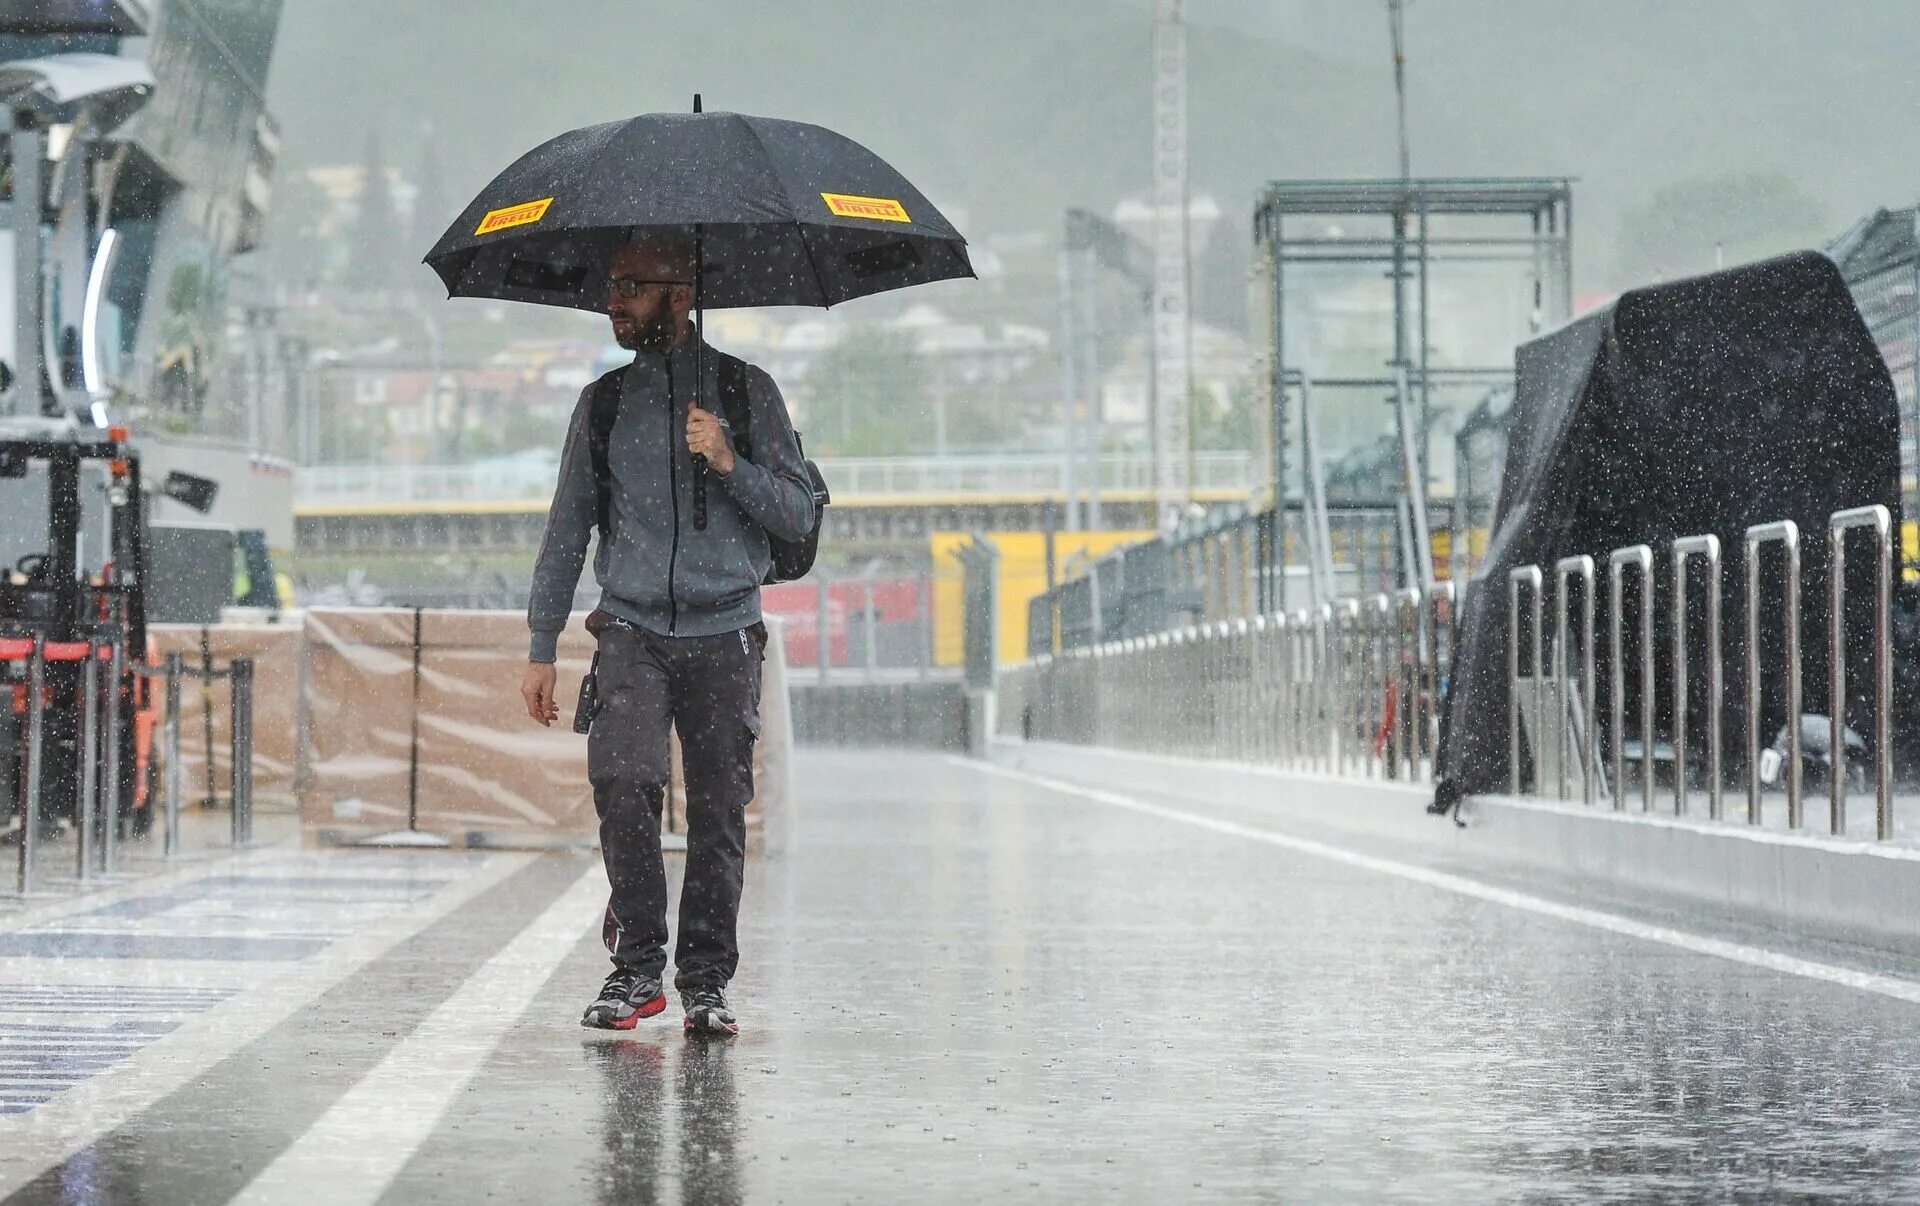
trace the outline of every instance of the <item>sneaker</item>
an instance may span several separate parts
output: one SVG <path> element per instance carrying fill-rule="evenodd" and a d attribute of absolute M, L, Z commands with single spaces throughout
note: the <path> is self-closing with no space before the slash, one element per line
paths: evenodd
<path fill-rule="evenodd" d="M 684 1029 L 688 1035 L 734 1036 L 740 1031 L 737 1021 L 728 1007 L 723 989 L 719 987 L 700 987 L 680 991 L 685 1016 Z"/>
<path fill-rule="evenodd" d="M 641 1019 L 657 1015 L 664 1010 L 666 1003 L 661 981 L 657 978 L 631 969 L 617 967 L 607 978 L 598 997 L 587 1009 L 582 1018 L 582 1025 L 591 1028 L 622 1030 L 632 1029 Z"/>

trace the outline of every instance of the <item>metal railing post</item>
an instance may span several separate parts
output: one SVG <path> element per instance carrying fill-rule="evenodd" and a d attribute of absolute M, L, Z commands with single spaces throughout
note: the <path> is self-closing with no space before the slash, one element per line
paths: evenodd
<path fill-rule="evenodd" d="M 82 672 L 81 724 L 77 751 L 79 766 L 79 795 L 77 808 L 76 877 L 84 882 L 91 878 L 95 856 L 94 832 L 99 812 L 98 805 L 100 734 L 100 701 L 99 644 L 90 638 L 87 642 L 87 656 Z"/>
<path fill-rule="evenodd" d="M 1272 761 L 1281 767 L 1290 765 L 1295 720 L 1293 712 L 1292 692 L 1294 679 L 1292 656 L 1293 629 L 1289 615 L 1283 611 L 1275 611 L 1268 622 L 1267 639 L 1272 676 L 1270 687 L 1274 726 L 1270 748 Z"/>
<path fill-rule="evenodd" d="M 1532 591 L 1533 689 L 1538 714 L 1538 686 L 1542 671 L 1541 626 L 1543 574 L 1539 566 L 1529 565 L 1512 568 L 1509 575 L 1508 641 L 1509 715 L 1509 794 L 1521 795 L 1521 768 L 1520 615 L 1520 595 L 1523 584 Z M 1541 716 L 1536 713 L 1534 739 L 1537 746 L 1541 740 Z"/>
<path fill-rule="evenodd" d="M 181 717 L 183 656 L 178 650 L 167 654 L 165 669 L 165 689 L 166 719 L 163 741 L 163 755 L 165 759 L 163 853 L 168 857 L 175 857 L 181 853 L 180 815 L 183 786 L 183 769 L 181 765 Z"/>
<path fill-rule="evenodd" d="M 1675 814 L 1684 815 L 1688 810 L 1687 756 L 1690 670 L 1687 642 L 1688 600 L 1687 593 L 1689 560 L 1696 556 L 1704 558 L 1706 567 L 1706 610 L 1708 677 L 1708 778 L 1710 819 L 1719 820 L 1723 816 L 1722 747 L 1724 672 L 1721 646 L 1721 544 L 1713 533 L 1676 539 L 1672 547 L 1673 605 L 1673 711 L 1676 789 Z"/>
<path fill-rule="evenodd" d="M 1290 719 L 1290 735 L 1287 744 L 1288 764 L 1304 770 L 1311 754 L 1309 692 L 1311 681 L 1310 672 L 1311 624 L 1305 611 L 1300 611 L 1288 616 L 1289 651 L 1286 663 L 1288 679 L 1287 694 Z"/>
<path fill-rule="evenodd" d="M 1353 658 L 1348 655 L 1349 644 L 1358 645 L 1357 631 L 1361 622 L 1361 605 L 1358 599 L 1341 599 L 1338 614 L 1328 604 L 1322 607 L 1326 624 L 1326 635 L 1323 646 L 1329 681 L 1326 713 L 1329 725 L 1329 773 L 1345 775 L 1352 756 L 1350 735 L 1347 730 L 1354 693 L 1353 680 L 1358 675 Z"/>
<path fill-rule="evenodd" d="M 124 629 L 113 637 L 110 654 L 105 723 L 103 738 L 105 745 L 102 798 L 105 802 L 101 838 L 101 865 L 106 875 L 116 874 L 119 836 L 121 793 L 121 693 L 127 681 L 126 649 Z"/>
<path fill-rule="evenodd" d="M 1395 626 L 1398 639 L 1397 674 L 1400 696 L 1395 722 L 1407 782 L 1420 781 L 1420 688 L 1423 677 L 1422 662 L 1422 618 L 1424 595 L 1418 588 L 1406 588 L 1399 592 Z"/>
<path fill-rule="evenodd" d="M 1569 799 L 1569 779 L 1566 764 L 1568 744 L 1567 726 L 1573 695 L 1567 670 L 1568 616 L 1568 583 L 1578 577 L 1582 590 L 1581 664 L 1581 739 L 1579 752 L 1582 780 L 1583 802 L 1590 808 L 1596 803 L 1597 791 L 1594 757 L 1597 750 L 1595 711 L 1596 697 L 1593 628 L 1595 562 L 1591 556 L 1582 555 L 1560 559 L 1556 564 L 1556 665 L 1560 688 L 1557 731 L 1559 757 L 1559 799 Z"/>
<path fill-rule="evenodd" d="M 1372 777 L 1397 778 L 1397 747 L 1392 724 L 1387 723 L 1386 704 L 1394 678 L 1393 667 L 1389 664 L 1393 649 L 1394 607 L 1392 596 L 1383 593 L 1375 596 L 1370 616 L 1370 629 L 1368 637 L 1369 663 L 1367 698 L 1363 703 L 1362 730 Z M 1373 752 L 1377 744 L 1379 751 L 1377 757 Z"/>
<path fill-rule="evenodd" d="M 1431 769 L 1434 777 L 1438 774 L 1437 760 L 1440 747 L 1440 724 L 1443 689 L 1450 688 L 1451 662 L 1454 651 L 1453 618 L 1456 612 L 1456 587 L 1452 581 L 1434 583 L 1429 593 L 1428 622 L 1430 626 L 1427 695 L 1427 737 L 1429 756 L 1433 761 Z"/>
<path fill-rule="evenodd" d="M 232 843 L 235 847 L 245 846 L 252 841 L 253 661 L 249 658 L 234 658 L 229 665 L 231 704 L 230 741 L 231 745 Z"/>
<path fill-rule="evenodd" d="M 1611 687 L 1610 714 L 1610 738 L 1612 745 L 1613 797 L 1615 811 L 1625 809 L 1624 770 L 1624 702 L 1625 682 L 1623 641 L 1624 573 L 1629 566 L 1639 569 L 1641 588 L 1640 613 L 1640 671 L 1641 783 L 1643 811 L 1652 811 L 1654 791 L 1653 760 L 1653 603 L 1653 555 L 1650 547 L 1643 544 L 1616 549 L 1609 556 Z"/>
<path fill-rule="evenodd" d="M 1255 761 L 1270 764 L 1278 762 L 1278 749 L 1280 714 L 1276 690 L 1280 676 L 1276 653 L 1278 637 L 1276 625 L 1279 619 L 1263 613 L 1254 616 L 1250 622 L 1252 631 L 1249 649 L 1248 696 L 1252 703 L 1248 748 Z"/>
<path fill-rule="evenodd" d="M 28 671 L 27 690 L 27 742 L 21 830 L 19 849 L 18 890 L 23 897 L 33 892 L 37 873 L 36 860 L 41 824 L 41 792 L 44 764 L 45 670 L 45 637 L 37 634 L 33 639 Z"/>
<path fill-rule="evenodd" d="M 1876 504 L 1837 512 L 1830 517 L 1830 622 L 1829 626 L 1830 686 L 1830 833 L 1841 836 L 1846 830 L 1846 789 L 1847 755 L 1845 746 L 1846 680 L 1845 621 L 1845 538 L 1849 529 L 1871 527 L 1874 533 L 1876 563 L 1874 648 L 1875 690 L 1876 837 L 1881 841 L 1892 837 L 1891 718 L 1891 584 L 1893 556 L 1891 511 L 1884 505 Z"/>
<path fill-rule="evenodd" d="M 1332 603 L 1322 603 L 1309 612 L 1311 627 L 1303 652 L 1311 676 L 1306 698 L 1316 739 L 1309 741 L 1310 753 L 1309 768 L 1318 768 L 1324 763 L 1326 773 L 1337 773 L 1337 724 L 1332 715 L 1335 686 L 1331 679 L 1332 665 L 1329 647 L 1335 614 Z"/>
<path fill-rule="evenodd" d="M 1747 648 L 1747 732 L 1749 824 L 1762 823 L 1759 766 L 1762 692 L 1760 679 L 1759 632 L 1759 557 L 1765 543 L 1781 543 L 1786 558 L 1782 619 L 1786 649 L 1788 764 L 1785 768 L 1789 829 L 1801 828 L 1801 689 L 1799 599 L 1800 571 L 1799 530 L 1793 520 L 1750 526 L 1745 533 Z"/>

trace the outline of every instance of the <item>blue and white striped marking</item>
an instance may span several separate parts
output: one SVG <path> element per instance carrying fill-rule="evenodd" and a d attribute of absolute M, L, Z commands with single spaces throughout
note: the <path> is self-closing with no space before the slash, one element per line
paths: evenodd
<path fill-rule="evenodd" d="M 31 987 L 0 988 L 0 1115 L 26 1112 L 98 1074 L 122 1064 L 147 1045 L 169 1033 L 190 1017 L 229 999 L 237 989 L 158 986 L 48 984 Z"/>

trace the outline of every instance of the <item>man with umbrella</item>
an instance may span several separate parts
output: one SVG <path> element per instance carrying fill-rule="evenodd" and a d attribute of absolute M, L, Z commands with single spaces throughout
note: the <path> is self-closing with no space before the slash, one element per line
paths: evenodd
<path fill-rule="evenodd" d="M 607 445 L 607 522 L 594 569 L 604 592 L 592 623 L 601 647 L 596 673 L 599 711 L 593 718 L 587 754 L 611 888 L 603 935 L 616 965 L 582 1023 L 622 1030 L 662 1011 L 668 891 L 660 844 L 660 815 L 669 777 L 669 727 L 680 727 L 688 798 L 688 855 L 682 893 L 675 980 L 690 1031 L 737 1032 L 724 992 L 739 960 L 735 927 L 742 886 L 765 629 L 759 618 L 759 587 L 769 565 L 769 536 L 800 541 L 814 525 L 814 497 L 781 395 L 768 375 L 754 367 L 741 374 L 751 421 L 753 461 L 738 455 L 722 417 L 706 409 L 734 369 L 718 352 L 701 348 L 692 320 L 695 263 L 691 245 L 654 237 L 616 251 L 606 280 L 607 306 L 616 342 L 638 355 L 619 375 L 619 404 Z M 529 614 L 533 645 L 522 692 L 532 718 L 549 725 L 558 717 L 554 660 L 600 505 L 592 442 L 593 388 L 576 407 L 544 540 L 535 567 Z M 704 467 L 718 482 L 701 527 L 692 522 L 691 486 Z M 705 390 L 694 375 L 701 360 L 709 365 Z"/>
<path fill-rule="evenodd" d="M 690 1035 L 737 1033 L 724 991 L 740 959 L 736 940 L 763 642 L 758 597 L 777 541 L 789 546 L 816 531 L 819 501 L 779 392 L 766 373 L 707 347 L 698 321 L 706 306 L 825 305 L 918 283 L 972 276 L 963 238 L 914 187 L 871 152 L 837 133 L 802 123 L 698 110 L 691 114 L 651 114 L 571 132 L 534 149 L 494 179 L 425 257 L 453 294 L 604 311 L 635 362 L 583 391 L 570 430 L 528 611 L 533 645 L 521 692 L 532 719 L 547 726 L 559 717 L 553 659 L 594 526 L 602 603 L 588 623 L 600 641 L 588 757 L 611 891 L 603 932 L 615 966 L 582 1023 L 621 1030 L 662 1011 L 668 900 L 658 826 L 668 779 L 668 729 L 680 733 L 688 794 L 688 842 L 675 973 Z"/>

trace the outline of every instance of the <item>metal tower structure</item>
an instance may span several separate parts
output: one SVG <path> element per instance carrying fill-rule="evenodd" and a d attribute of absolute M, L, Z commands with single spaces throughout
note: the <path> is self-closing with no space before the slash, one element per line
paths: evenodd
<path fill-rule="evenodd" d="M 1154 306 L 1151 339 L 1154 355 L 1152 403 L 1158 521 L 1162 531 L 1171 530 L 1185 514 L 1190 498 L 1191 321 L 1190 316 L 1191 253 L 1188 208 L 1187 102 L 1185 0 L 1157 0 L 1153 55 L 1154 70 L 1153 125 Z"/>

